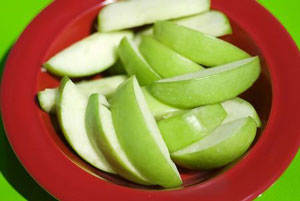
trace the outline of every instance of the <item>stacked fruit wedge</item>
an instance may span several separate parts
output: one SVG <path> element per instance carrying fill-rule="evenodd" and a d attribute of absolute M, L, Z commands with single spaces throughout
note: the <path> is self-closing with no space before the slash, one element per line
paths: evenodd
<path fill-rule="evenodd" d="M 50 73 L 64 77 L 61 82 L 59 88 L 46 89 L 37 93 L 41 108 L 47 112 L 57 115 L 61 128 L 67 140 L 74 150 L 86 161 L 95 167 L 106 172 L 119 175 L 133 182 L 144 185 L 159 185 L 166 188 L 177 187 L 183 184 L 176 165 L 189 169 L 204 170 L 219 168 L 228 164 L 242 156 L 250 147 L 261 124 L 258 114 L 250 103 L 237 97 L 253 85 L 260 75 L 260 62 L 258 57 L 253 57 L 239 48 L 217 37 L 232 33 L 229 21 L 225 15 L 218 11 L 209 11 L 210 4 L 209 0 L 187 0 L 183 1 L 171 0 L 128 0 L 110 4 L 100 11 L 98 19 L 98 32 L 70 46 L 47 61 L 44 66 Z M 122 74 L 96 80 L 73 83 L 69 77 L 84 77 L 99 73 L 107 69 L 109 73 L 117 72 Z M 129 28 L 140 27 L 136 33 Z"/>

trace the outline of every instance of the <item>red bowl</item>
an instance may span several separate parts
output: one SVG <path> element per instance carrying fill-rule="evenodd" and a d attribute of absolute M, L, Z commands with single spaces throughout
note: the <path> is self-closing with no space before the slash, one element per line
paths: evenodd
<path fill-rule="evenodd" d="M 11 52 L 6 65 L 1 87 L 1 102 L 2 116 L 7 135 L 12 146 L 23 165 L 36 181 L 54 196 L 60 200 L 90 200 L 122 200 L 139 201 L 153 200 L 158 201 L 207 200 L 211 201 L 228 200 L 251 200 L 259 195 L 277 179 L 287 167 L 298 150 L 300 143 L 298 116 L 300 112 L 300 85 L 297 80 L 300 73 L 300 57 L 298 49 L 289 35 L 276 19 L 255 1 L 251 0 L 212 0 L 212 7 L 226 13 L 230 18 L 233 28 L 234 34 L 223 38 L 246 50 L 253 55 L 260 55 L 262 62 L 262 75 L 253 87 L 241 96 L 248 100 L 256 107 L 263 122 L 263 128 L 259 130 L 258 136 L 250 151 L 234 163 L 222 169 L 208 172 L 195 172 L 181 170 L 181 175 L 184 181 L 184 187 L 179 189 L 163 190 L 156 188 L 149 189 L 129 182 L 119 177 L 102 172 L 88 165 L 75 154 L 68 146 L 57 127 L 56 119 L 48 115 L 40 109 L 36 100 L 36 95 L 38 91 L 45 88 L 58 86 L 60 79 L 41 71 L 41 65 L 51 56 L 65 47 L 90 34 L 93 29 L 93 22 L 98 12 L 105 5 L 98 0 L 57 0 L 36 17 L 24 32 L 15 45 Z"/>

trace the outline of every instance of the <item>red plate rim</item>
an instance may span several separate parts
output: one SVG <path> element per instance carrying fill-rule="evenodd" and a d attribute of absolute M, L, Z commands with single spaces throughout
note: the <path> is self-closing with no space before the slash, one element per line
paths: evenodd
<path fill-rule="evenodd" d="M 102 198 L 104 200 L 128 200 L 132 201 L 151 200 L 177 201 L 182 200 L 196 200 L 200 198 L 204 200 L 252 200 L 272 184 L 283 172 L 288 166 L 297 152 L 300 144 L 300 126 L 298 121 L 300 94 L 295 92 L 300 91 L 300 85 L 297 80 L 300 73 L 300 56 L 298 48 L 282 25 L 267 11 L 254 0 L 227 0 L 224 12 L 236 21 L 252 38 L 263 53 L 269 68 L 272 82 L 273 104 L 268 124 L 261 138 L 244 159 L 228 171 L 204 183 L 183 189 L 163 191 L 154 191 L 129 188 L 104 181 L 94 177 L 72 163 L 58 148 L 52 139 L 47 135 L 40 135 L 47 131 L 41 120 L 39 112 L 36 106 L 35 98 L 37 91 L 37 71 L 29 67 L 41 64 L 37 63 L 42 60 L 45 52 L 55 37 L 75 16 L 102 2 L 95 0 L 91 0 L 72 2 L 71 7 L 68 0 L 55 1 L 36 17 L 23 33 L 13 48 L 8 58 L 3 76 L 1 90 L 1 107 L 3 123 L 10 142 L 18 157 L 26 169 L 38 183 L 58 199 L 63 200 L 94 200 Z M 222 0 L 213 0 L 214 4 L 222 4 Z M 55 15 L 62 12 L 62 15 Z"/>

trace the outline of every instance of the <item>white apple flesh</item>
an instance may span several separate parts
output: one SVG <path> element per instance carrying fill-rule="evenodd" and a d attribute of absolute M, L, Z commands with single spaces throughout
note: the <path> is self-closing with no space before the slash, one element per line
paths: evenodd
<path fill-rule="evenodd" d="M 221 103 L 223 108 L 224 108 L 227 113 L 227 116 L 222 123 L 223 124 L 242 118 L 247 117 L 251 117 L 256 123 L 258 128 L 262 126 L 262 123 L 254 107 L 248 102 L 238 97 L 229 100 L 222 103 Z"/>
<path fill-rule="evenodd" d="M 117 61 L 118 57 L 117 52 L 117 48 L 120 42 L 123 37 L 133 38 L 133 33 L 130 31 L 121 31 L 123 32 L 105 33 L 95 33 L 77 42 L 58 53 L 47 61 L 44 66 L 48 71 L 56 75 L 61 76 L 78 77 L 89 76 L 94 74 L 99 73 L 107 69 L 113 65 Z"/>

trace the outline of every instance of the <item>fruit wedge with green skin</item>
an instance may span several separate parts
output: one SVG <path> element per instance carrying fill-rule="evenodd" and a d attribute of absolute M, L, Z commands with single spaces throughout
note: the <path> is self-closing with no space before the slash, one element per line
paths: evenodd
<path fill-rule="evenodd" d="M 127 71 L 128 75 L 136 75 L 136 76 L 138 80 L 141 85 L 147 85 L 153 82 L 153 81 L 160 80 L 161 78 L 151 67 L 143 57 L 134 43 L 127 38 L 123 38 L 119 46 L 119 55 L 124 66 L 126 71 Z"/>
<path fill-rule="evenodd" d="M 172 158 L 175 163 L 185 168 L 192 169 L 202 169 L 204 170 L 218 168 L 226 165 L 237 159 L 248 150 L 254 139 L 256 134 L 256 124 L 254 120 L 250 117 L 246 117 L 241 119 L 224 124 L 215 129 L 212 133 L 195 143 L 176 152 L 172 153 Z"/>
<path fill-rule="evenodd" d="M 158 122 L 158 126 L 163 137 L 166 143 L 170 153 L 172 153 L 189 145 L 203 138 L 218 126 L 220 125 L 225 118 L 227 114 L 223 108 L 220 104 L 210 105 L 204 106 L 190 110 L 178 115 L 162 120 Z"/>
<path fill-rule="evenodd" d="M 129 160 L 125 152 L 121 146 L 116 133 L 114 127 L 110 110 L 99 102 L 99 94 L 94 94 L 89 97 L 89 100 L 86 112 L 86 124 L 87 132 L 92 143 L 95 148 L 100 150 L 103 154 L 116 173 L 125 178 L 136 183 L 145 185 L 149 185 L 151 182 L 146 179 L 142 175 L 133 165 Z"/>
<path fill-rule="evenodd" d="M 144 25 L 153 23 L 157 21 L 172 19 L 188 16 L 204 12 L 209 10 L 210 4 L 210 0 L 183 0 L 185 1 L 177 0 L 141 0 L 137 1 L 119 1 L 106 6 L 99 12 L 98 19 L 98 27 L 100 32 L 106 32 L 119 30 L 136 27 Z"/>
<path fill-rule="evenodd" d="M 222 123 L 223 124 L 242 118 L 247 117 L 251 117 L 256 123 L 258 128 L 262 126 L 262 123 L 254 107 L 248 102 L 238 97 L 229 100 L 222 103 L 221 103 L 223 107 L 227 113 L 227 116 Z"/>
<path fill-rule="evenodd" d="M 189 28 L 198 31 L 205 33 L 212 36 L 217 37 L 223 36 L 232 33 L 232 29 L 229 20 L 225 14 L 221 12 L 213 10 L 197 15 L 195 15 L 183 18 L 173 20 L 171 21 L 175 23 Z M 153 33 L 153 28 L 152 26 L 150 27 L 145 29 L 137 33 L 134 39 L 137 43 L 138 45 L 141 40 L 141 36 L 146 35 L 152 35 Z"/>
<path fill-rule="evenodd" d="M 117 52 L 117 48 L 120 42 L 123 37 L 133 38 L 133 33 L 130 31 L 120 31 L 122 32 L 106 33 L 95 33 L 77 42 L 63 50 L 48 60 L 44 65 L 47 70 L 52 73 L 59 76 L 80 77 L 87 76 L 102 72 L 112 66 L 116 62 L 118 57 Z"/>
<path fill-rule="evenodd" d="M 190 108 L 197 107 L 202 105 L 218 103 L 235 97 L 237 96 L 252 86 L 259 76 L 261 71 L 259 57 L 253 57 L 216 67 L 203 70 L 198 72 L 165 79 L 154 82 L 148 87 L 152 95 L 159 100 L 171 106 L 182 108 Z"/>
<path fill-rule="evenodd" d="M 154 28 L 154 37 L 159 41 L 182 55 L 195 62 L 207 66 L 215 66 L 224 64 L 232 62 L 250 57 L 250 55 L 244 51 L 237 47 L 223 40 L 219 39 L 198 31 L 170 22 L 165 21 L 155 23 Z"/>
<path fill-rule="evenodd" d="M 142 87 L 143 94 L 146 100 L 148 106 L 152 114 L 155 118 L 157 120 L 165 119 L 180 113 L 184 112 L 185 110 L 167 105 L 162 102 L 161 102 L 152 96 L 147 88 L 148 87 Z"/>
<path fill-rule="evenodd" d="M 167 78 L 185 74 L 199 71 L 204 69 L 203 67 L 197 64 L 175 52 L 171 49 L 162 44 L 150 36 L 143 36 L 139 48 L 146 61 L 149 63 L 153 70 L 159 74 L 163 78 Z"/>
<path fill-rule="evenodd" d="M 175 20 L 172 21 L 175 23 L 184 26 L 191 29 L 205 33 L 212 36 L 217 37 L 223 36 L 232 33 L 232 29 L 229 20 L 225 14 L 219 11 L 212 10 L 201 14 L 188 17 Z"/>
<path fill-rule="evenodd" d="M 59 122 L 61 128 L 66 139 L 79 156 L 92 165 L 106 172 L 113 173 L 115 172 L 113 170 L 103 155 L 101 151 L 94 149 L 88 137 L 85 125 L 85 114 L 88 101 L 88 98 L 82 95 L 73 82 L 68 78 L 64 77 L 61 82 L 59 90 L 59 95 L 57 101 L 57 115 Z"/>
<path fill-rule="evenodd" d="M 155 121 L 148 107 L 140 87 L 135 77 L 133 76 L 126 81 L 118 88 L 111 101 L 111 108 L 113 123 L 122 148 L 123 148 L 129 159 L 132 163 L 141 173 L 145 177 L 155 184 L 168 188 L 181 186 L 182 182 L 179 173 L 175 165 L 171 159 L 166 145 L 162 137 Z"/>
<path fill-rule="evenodd" d="M 96 93 L 102 94 L 103 95 L 107 97 L 110 97 L 115 91 L 118 86 L 128 78 L 127 76 L 123 75 L 119 75 L 117 76 L 113 76 L 99 79 L 90 81 L 82 81 L 76 84 L 76 86 L 80 92 L 81 93 L 88 98 L 91 94 Z M 38 93 L 38 100 L 40 105 L 43 110 L 47 112 L 56 113 L 56 96 L 57 98 L 59 92 L 58 88 L 53 88 L 51 89 L 47 89 L 43 90 Z"/>

